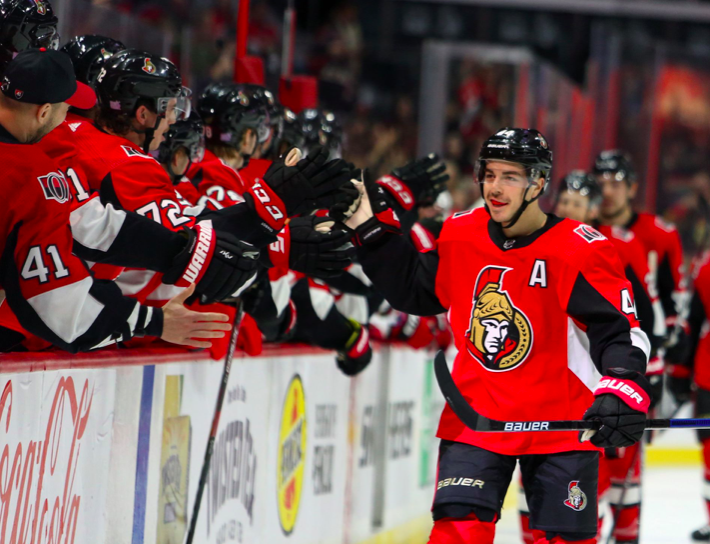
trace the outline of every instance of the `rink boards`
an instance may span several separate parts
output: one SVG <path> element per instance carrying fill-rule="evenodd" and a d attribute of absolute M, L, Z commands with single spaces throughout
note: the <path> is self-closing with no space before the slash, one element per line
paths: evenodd
<path fill-rule="evenodd" d="M 346 378 L 336 367 L 332 353 L 309 350 L 279 351 L 263 357 L 234 359 L 210 473 L 201 507 L 194 543 L 313 543 L 406 542 L 426 535 L 436 467 L 436 425 L 443 403 L 435 383 L 429 354 L 402 346 L 378 348 L 373 362 L 357 379 Z M 192 508 L 222 372 L 222 362 L 182 355 L 146 355 L 126 351 L 92 360 L 73 357 L 1 365 L 0 376 L 0 542 L 132 543 L 181 544 Z"/>

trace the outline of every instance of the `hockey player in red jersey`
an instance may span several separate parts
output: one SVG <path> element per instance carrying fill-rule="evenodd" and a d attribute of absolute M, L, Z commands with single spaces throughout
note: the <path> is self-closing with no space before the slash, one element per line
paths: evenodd
<path fill-rule="evenodd" d="M 688 315 L 689 339 L 689 355 L 684 366 L 688 377 L 692 377 L 697 389 L 695 396 L 695 411 L 696 417 L 708 417 L 710 413 L 710 337 L 707 324 L 710 313 L 710 251 L 706 251 L 694 264 L 692 272 L 693 282 L 693 295 L 691 299 Z M 704 477 L 702 494 L 708 514 L 708 523 L 696 530 L 691 535 L 692 540 L 699 542 L 710 542 L 710 433 L 706 430 L 699 430 L 697 434 L 702 446 L 704 466 Z"/>
<path fill-rule="evenodd" d="M 397 223 L 376 185 L 368 181 L 366 196 L 348 225 L 354 228 L 360 262 L 370 279 L 396 309 L 418 315 L 432 315 L 447 311 L 458 352 L 452 373 L 456 384 L 478 413 L 500 420 L 597 419 L 602 427 L 595 433 L 479 433 L 466 428 L 447 406 L 443 412 L 437 435 L 441 438 L 437 488 L 433 506 L 434 523 L 430 543 L 492 543 L 500 508 L 518 459 L 521 467 L 537 543 L 596 542 L 597 508 L 598 448 L 631 446 L 642 437 L 651 391 L 644 376 L 650 346 L 636 319 L 632 289 L 612 244 L 593 227 L 542 213 L 537 201 L 548 183 L 553 156 L 542 134 L 530 129 L 502 129 L 484 143 L 479 159 L 477 176 L 487 207 L 455 215 L 446 221 L 435 250 L 421 253 L 399 235 Z"/>
<path fill-rule="evenodd" d="M 640 494 L 641 464 L 640 443 L 620 452 L 614 449 L 608 449 L 600 460 L 600 474 L 599 489 L 600 505 L 610 501 L 616 521 L 614 525 L 614 537 L 623 539 L 624 533 L 629 531 L 629 527 L 624 523 L 634 512 L 637 525 L 640 506 Z M 599 226 L 598 230 L 610 240 L 616 248 L 626 275 L 632 285 L 638 318 L 642 329 L 651 340 L 651 360 L 656 359 L 655 352 L 660 340 L 653 336 L 654 314 L 649 289 L 645 282 L 648 277 L 646 257 L 643 247 L 635 236 L 621 227 Z M 556 215 L 594 225 L 597 218 L 602 197 L 601 190 L 594 177 L 582 171 L 573 171 L 561 181 L 555 209 Z M 521 527 L 526 544 L 533 543 L 533 535 L 529 528 L 529 511 L 523 494 L 519 503 L 521 514 Z M 624 486 L 626 490 L 624 497 L 625 510 L 620 511 L 619 504 Z M 652 403 L 658 402 L 662 390 L 654 389 Z M 629 474 L 631 462 L 635 460 L 633 474 Z M 600 509 L 600 529 L 604 510 Z"/>
<path fill-rule="evenodd" d="M 680 238 L 674 226 L 652 214 L 635 212 L 632 205 L 638 187 L 635 171 L 629 157 L 618 149 L 601 152 L 595 161 L 593 172 L 601 188 L 603 197 L 598 221 L 607 228 L 620 227 L 632 233 L 643 245 L 649 271 L 647 285 L 654 303 L 654 334 L 651 338 L 655 348 L 663 348 L 650 360 L 647 374 L 657 397 L 663 389 L 664 358 L 669 373 L 684 373 L 683 361 L 687 350 L 687 334 L 684 326 L 679 320 L 687 296 L 683 271 L 683 258 Z M 618 450 L 616 458 L 610 461 L 612 486 L 609 498 L 616 520 L 614 535 L 618 543 L 637 543 L 639 538 L 641 499 L 642 445 Z"/>
<path fill-rule="evenodd" d="M 75 245 L 69 223 L 69 206 L 71 191 L 65 177 L 55 164 L 33 144 L 40 140 L 63 120 L 69 105 L 81 107 L 92 104 L 96 98 L 90 88 L 77 85 L 70 60 L 65 54 L 54 51 L 33 49 L 21 53 L 6 67 L 0 102 L 0 148 L 6 177 L 4 203 L 5 230 L 2 236 L 2 261 L 0 265 L 0 282 L 6 293 L 6 299 L 23 328 L 68 351 L 86 350 L 147 333 L 162 337 L 168 341 L 206 348 L 211 344 L 201 339 L 220 338 L 230 325 L 219 322 L 228 319 L 224 314 L 198 314 L 187 310 L 181 305 L 193 290 L 186 290 L 162 309 L 148 308 L 123 296 L 118 288 L 110 282 L 94 281 L 83 263 L 73 252 L 98 254 L 106 249 L 100 244 L 85 248 Z M 110 246 L 116 233 L 104 232 L 104 243 Z"/>

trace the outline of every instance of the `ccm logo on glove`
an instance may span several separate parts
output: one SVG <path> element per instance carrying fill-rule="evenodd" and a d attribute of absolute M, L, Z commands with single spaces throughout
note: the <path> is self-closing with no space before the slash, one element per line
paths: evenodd
<path fill-rule="evenodd" d="M 284 218 L 284 215 L 278 207 L 273 205 L 268 205 L 271 201 L 271 197 L 261 184 L 257 179 L 252 187 L 252 192 L 270 214 L 274 220 L 278 221 Z"/>
<path fill-rule="evenodd" d="M 650 398 L 643 390 L 639 390 L 633 382 L 615 378 L 603 378 L 597 385 L 594 391 L 594 396 L 610 393 L 620 397 L 627 404 L 631 407 L 640 411 L 647 412 L 650 404 Z"/>

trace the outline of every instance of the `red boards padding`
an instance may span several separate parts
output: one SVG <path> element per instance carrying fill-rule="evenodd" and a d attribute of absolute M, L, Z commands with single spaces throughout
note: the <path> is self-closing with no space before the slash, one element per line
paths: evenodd
<path fill-rule="evenodd" d="M 235 83 L 245 83 L 261 85 L 263 86 L 265 81 L 263 60 L 259 57 L 251 56 L 245 56 L 240 58 L 238 56 L 235 60 L 234 73 L 234 79 Z"/>
<path fill-rule="evenodd" d="M 304 109 L 315 108 L 318 106 L 318 82 L 316 78 L 309 76 L 298 75 L 290 78 L 281 77 L 279 88 L 279 101 L 286 107 L 290 109 L 297 114 Z"/>

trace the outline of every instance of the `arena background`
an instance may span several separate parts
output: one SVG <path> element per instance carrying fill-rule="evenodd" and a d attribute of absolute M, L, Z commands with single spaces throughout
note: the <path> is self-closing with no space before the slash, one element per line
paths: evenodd
<path fill-rule="evenodd" d="M 480 197 L 470 175 L 482 139 L 505 124 L 536 127 L 546 135 L 555 153 L 554 183 L 571 168 L 587 168 L 600 149 L 620 146 L 633 156 L 641 183 L 637 204 L 678 224 L 688 262 L 707 246 L 710 190 L 710 2 L 677 0 L 463 0 L 449 1 L 391 0 L 301 0 L 292 3 L 297 17 L 292 72 L 318 77 L 320 105 L 333 109 L 345 121 L 345 157 L 384 174 L 418 154 L 437 151 L 448 161 L 451 211 L 466 209 Z M 348 380 L 335 369 L 331 354 L 310 349 L 269 350 L 262 356 L 236 361 L 212 473 L 198 527 L 199 542 L 391 543 L 425 542 L 435 474 L 435 424 L 443 402 L 432 379 L 430 354 L 394 347 L 379 347 L 374 363 L 360 376 Z M 5 356 L 0 367 L 0 499 L 0 542 L 49 541 L 61 532 L 61 542 L 181 543 L 199 472 L 221 369 L 220 363 L 194 356 L 141 351 L 78 356 Z M 63 43 L 77 34 L 98 33 L 118 38 L 130 46 L 160 52 L 177 62 L 195 93 L 209 81 L 234 78 L 238 2 L 227 0 L 100 1 L 54 0 Z M 699 450 L 691 432 L 667 432 L 648 448 L 642 542 L 687 542 L 689 532 L 704 521 Z M 282 70 L 285 1 L 251 1 L 246 53 L 263 60 L 267 87 L 278 88 Z M 518 542 L 514 491 L 507 499 L 497 542 Z M 279 481 L 287 471 L 293 487 L 281 489 Z M 290 465 L 282 456 L 299 452 Z"/>

